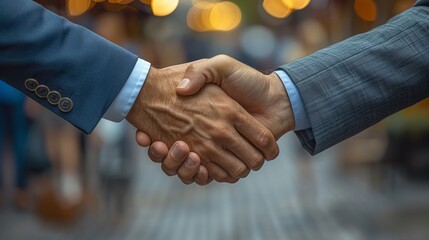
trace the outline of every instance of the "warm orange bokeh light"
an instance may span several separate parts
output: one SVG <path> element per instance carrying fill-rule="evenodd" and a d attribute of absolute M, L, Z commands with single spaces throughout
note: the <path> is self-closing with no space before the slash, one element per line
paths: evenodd
<path fill-rule="evenodd" d="M 375 21 L 377 17 L 377 11 L 378 11 L 376 3 L 372 0 L 355 0 L 354 8 L 357 15 L 364 20 L 369 21 Z"/>
<path fill-rule="evenodd" d="M 309 4 L 311 0 L 282 0 L 284 4 L 288 7 L 292 9 L 299 10 L 303 9 L 304 8 Z"/>
<path fill-rule="evenodd" d="M 170 14 L 178 7 L 179 1 L 180 0 L 139 0 L 143 3 L 151 6 L 151 9 L 154 15 L 157 16 L 166 16 Z"/>
<path fill-rule="evenodd" d="M 215 5 L 215 3 L 210 2 L 206 2 L 202 1 L 204 2 L 198 2 L 194 5 L 191 8 L 188 13 L 187 18 L 187 23 L 189 27 L 195 31 L 201 32 L 213 30 L 211 25 L 210 22 L 210 15 L 211 11 Z"/>
<path fill-rule="evenodd" d="M 236 28 L 240 24 L 242 15 L 240 9 L 237 5 L 233 3 L 228 1 L 220 2 L 213 2 L 201 1 L 192 6 L 188 13 L 187 18 L 187 23 L 189 27 L 195 31 L 203 32 L 210 31 L 230 31 Z"/>
<path fill-rule="evenodd" d="M 288 16 L 292 13 L 292 9 L 287 6 L 280 0 L 264 0 L 262 5 L 265 11 L 270 15 L 277 18 L 284 18 Z"/>
<path fill-rule="evenodd" d="M 77 16 L 82 14 L 88 10 L 91 6 L 92 0 L 68 0 L 67 5 L 68 12 L 70 16 Z"/>
<path fill-rule="evenodd" d="M 215 5 L 211 11 L 210 16 L 210 23 L 212 27 L 216 30 L 221 31 L 230 31 L 237 27 L 240 24 L 241 20 L 241 11 L 239 7 L 235 4 L 231 2 L 221 2 Z"/>

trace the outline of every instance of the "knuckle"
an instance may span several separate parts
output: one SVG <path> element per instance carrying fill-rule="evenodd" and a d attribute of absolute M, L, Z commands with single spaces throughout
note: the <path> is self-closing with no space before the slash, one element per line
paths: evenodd
<path fill-rule="evenodd" d="M 229 128 L 222 126 L 220 126 L 219 129 L 218 129 L 216 134 L 218 138 L 224 140 L 228 140 L 233 138 L 231 131 L 230 132 Z"/>
<path fill-rule="evenodd" d="M 227 173 L 221 172 L 223 173 L 218 173 L 214 176 L 212 177 L 218 182 L 225 182 L 229 179 L 229 175 Z"/>
<path fill-rule="evenodd" d="M 237 167 L 232 171 L 231 175 L 235 178 L 241 178 L 247 176 L 249 174 L 250 170 L 243 164 L 244 165 L 241 165 Z"/>
<path fill-rule="evenodd" d="M 264 162 L 264 157 L 260 154 L 255 154 L 255 155 L 249 163 L 249 167 L 253 170 L 259 169 L 263 164 Z"/>
<path fill-rule="evenodd" d="M 189 65 L 186 70 L 188 72 L 186 73 L 191 73 L 195 71 L 196 70 L 196 66 L 195 63 L 193 63 Z"/>
<path fill-rule="evenodd" d="M 228 182 L 228 183 L 233 184 L 239 181 L 241 179 L 236 178 L 238 179 L 231 178 L 233 179 L 229 179 Z"/>
<path fill-rule="evenodd" d="M 231 119 L 235 117 L 235 113 L 231 108 L 230 106 L 225 106 L 223 107 L 223 111 L 225 115 L 225 116 L 227 119 Z"/>
<path fill-rule="evenodd" d="M 272 143 L 273 140 L 271 135 L 269 131 L 270 130 L 265 129 L 261 131 L 258 138 L 258 143 L 261 147 L 265 148 L 269 147 Z"/>
<path fill-rule="evenodd" d="M 272 160 L 278 157 L 279 153 L 279 149 L 277 145 L 270 153 L 269 160 Z"/>
<path fill-rule="evenodd" d="M 244 114 L 243 113 L 241 108 L 243 108 L 240 106 L 235 104 L 231 107 L 229 107 L 226 113 L 227 118 L 232 122 L 236 123 L 241 121 L 243 119 L 240 115 Z M 245 111 L 244 109 L 243 111 Z"/>
<path fill-rule="evenodd" d="M 235 117 L 237 107 L 235 106 L 237 105 L 231 105 L 231 103 L 217 103 L 216 106 L 217 110 L 222 114 L 224 118 L 229 119 L 233 117 Z"/>
<path fill-rule="evenodd" d="M 223 54 L 220 54 L 215 57 L 216 58 L 221 61 L 230 61 L 231 59 L 231 57 L 227 55 Z"/>

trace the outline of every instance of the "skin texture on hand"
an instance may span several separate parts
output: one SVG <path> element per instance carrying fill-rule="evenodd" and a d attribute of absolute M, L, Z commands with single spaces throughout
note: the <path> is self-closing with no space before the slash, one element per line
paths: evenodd
<path fill-rule="evenodd" d="M 237 103 L 229 97 L 219 87 L 211 86 L 204 89 L 197 94 L 188 97 L 176 95 L 175 89 L 188 65 L 184 64 L 159 70 L 152 68 L 138 97 L 127 117 L 128 121 L 138 129 L 147 133 L 153 141 L 163 142 L 170 148 L 176 140 L 184 140 L 191 150 L 200 156 L 202 165 L 208 170 L 209 175 L 217 181 L 236 182 L 239 178 L 244 177 L 249 173 L 249 169 L 258 169 L 262 166 L 264 158 L 258 149 L 271 158 L 275 158 L 278 153 L 278 147 L 273 136 L 269 130 L 257 121 Z M 188 156 L 181 153 L 190 151 L 171 152 L 178 158 L 186 160 Z"/>
<path fill-rule="evenodd" d="M 294 118 L 288 95 L 279 77 L 274 73 L 266 75 L 226 55 L 220 55 L 213 58 L 191 64 L 186 70 L 183 82 L 189 82 L 185 88 L 181 82 L 177 89 L 177 93 L 181 95 L 190 95 L 198 93 L 207 84 L 214 84 L 220 86 L 225 93 L 235 100 L 247 111 L 270 130 L 274 135 L 278 139 L 287 132 L 294 129 Z"/>
<path fill-rule="evenodd" d="M 251 114 L 263 124 L 268 127 L 277 139 L 294 128 L 294 119 L 292 110 L 288 96 L 280 79 L 276 74 L 265 75 L 254 69 L 230 57 L 221 55 L 210 59 L 199 61 L 189 65 L 185 73 L 185 77 L 179 85 L 177 89 L 177 94 L 187 95 L 191 95 L 200 91 L 206 84 L 211 83 L 220 86 L 226 93 L 240 104 Z M 179 171 L 179 179 L 189 181 L 192 170 L 187 170 L 185 175 L 181 175 L 179 169 L 188 169 L 182 162 L 174 158 L 171 153 L 174 149 L 169 150 L 162 142 L 155 142 L 151 147 L 150 156 L 152 160 L 160 162 L 164 165 L 170 166 L 175 165 L 170 169 L 178 173 Z M 199 179 L 194 178 L 198 184 L 203 185 L 207 184 L 203 175 L 206 170 L 201 166 L 198 172 L 194 170 L 194 175 L 199 176 Z M 150 144 L 150 139 L 142 132 L 136 132 L 141 139 L 137 141 L 140 145 L 145 146 Z M 182 155 L 189 155 L 189 151 L 186 151 L 186 147 L 181 147 Z"/>

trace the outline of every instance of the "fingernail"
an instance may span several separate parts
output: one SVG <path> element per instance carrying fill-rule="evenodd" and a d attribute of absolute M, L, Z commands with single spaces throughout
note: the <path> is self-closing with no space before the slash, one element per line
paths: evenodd
<path fill-rule="evenodd" d="M 177 87 L 178 88 L 184 89 L 187 88 L 190 82 L 190 79 L 186 78 L 184 78 L 179 84 Z"/>
<path fill-rule="evenodd" d="M 188 157 L 185 162 L 185 164 L 189 167 L 190 167 L 194 166 L 195 162 L 191 159 L 193 158 Z"/>
<path fill-rule="evenodd" d="M 184 155 L 184 154 L 181 148 L 175 145 L 172 148 L 172 149 L 171 153 L 174 159 L 178 160 L 183 159 Z"/>

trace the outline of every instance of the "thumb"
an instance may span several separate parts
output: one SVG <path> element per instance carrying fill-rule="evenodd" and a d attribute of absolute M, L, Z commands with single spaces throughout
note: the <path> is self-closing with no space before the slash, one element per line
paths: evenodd
<path fill-rule="evenodd" d="M 235 60 L 229 56 L 223 55 L 219 55 L 212 58 L 198 61 L 190 64 L 187 68 L 184 74 L 184 77 L 177 87 L 176 92 L 180 95 L 191 95 L 195 94 L 200 91 L 202 87 L 206 84 L 211 83 L 215 84 L 221 87 L 222 81 L 222 77 L 230 71 L 232 65 L 236 64 Z"/>
<path fill-rule="evenodd" d="M 192 95 L 198 93 L 203 87 L 206 83 L 210 83 L 214 80 L 210 77 L 211 75 L 212 74 L 207 74 L 211 71 L 207 69 L 208 65 L 205 63 L 195 63 L 190 65 L 189 65 L 184 74 L 184 78 L 182 80 L 178 85 L 176 89 L 176 92 L 181 95 Z"/>

